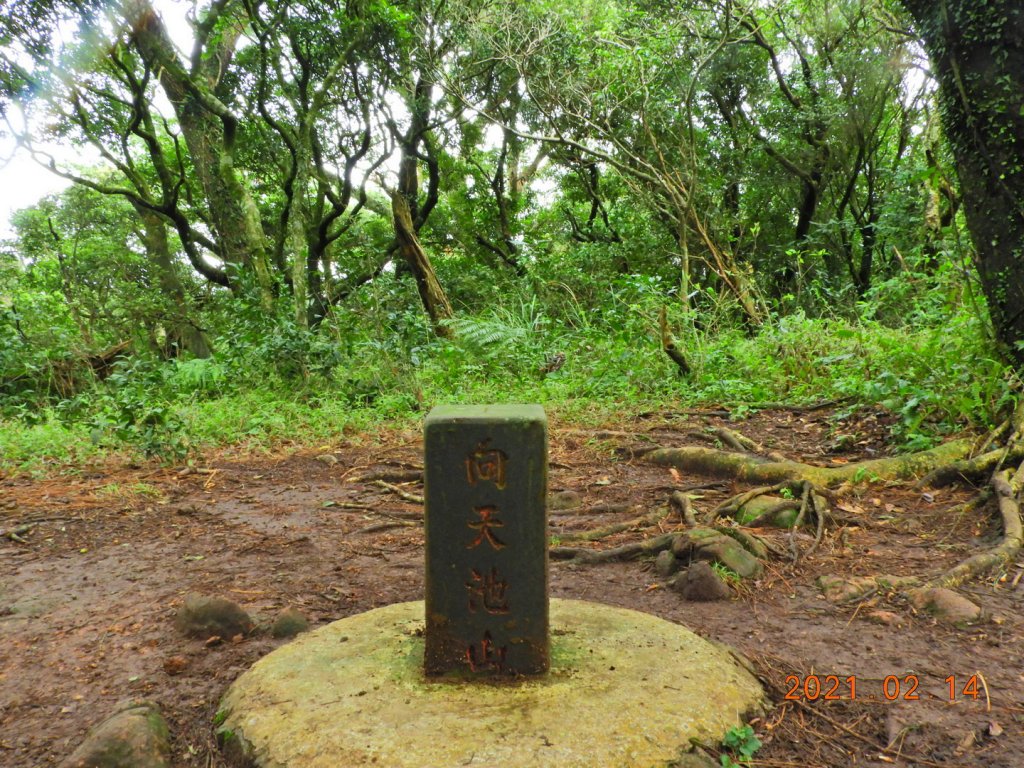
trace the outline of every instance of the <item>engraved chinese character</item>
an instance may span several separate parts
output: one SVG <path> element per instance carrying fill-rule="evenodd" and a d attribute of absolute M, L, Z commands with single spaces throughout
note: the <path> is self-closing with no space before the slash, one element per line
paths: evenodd
<path fill-rule="evenodd" d="M 484 635 L 479 647 L 475 644 L 468 647 L 466 651 L 466 660 L 470 667 L 471 671 L 475 672 L 489 668 L 500 673 L 504 665 L 508 649 L 504 646 L 496 646 L 489 632 L 485 631 Z"/>
<path fill-rule="evenodd" d="M 476 538 L 466 547 L 470 549 L 476 548 L 486 540 L 494 550 L 499 550 L 507 546 L 494 533 L 493 529 L 504 527 L 504 523 L 497 518 L 498 509 L 492 505 L 474 508 L 478 518 L 468 524 L 469 528 L 478 531 Z"/>
<path fill-rule="evenodd" d="M 468 482 L 472 485 L 476 485 L 478 481 L 490 481 L 500 490 L 505 488 L 505 465 L 507 457 L 500 449 L 488 449 L 489 438 L 476 445 L 476 449 L 466 458 L 465 463 Z"/>
<path fill-rule="evenodd" d="M 469 591 L 469 611 L 475 613 L 479 607 L 491 614 L 504 614 L 509 613 L 509 606 L 506 597 L 508 583 L 499 576 L 497 568 L 492 567 L 489 573 L 482 573 L 475 568 L 471 569 L 471 581 L 464 583 Z"/>

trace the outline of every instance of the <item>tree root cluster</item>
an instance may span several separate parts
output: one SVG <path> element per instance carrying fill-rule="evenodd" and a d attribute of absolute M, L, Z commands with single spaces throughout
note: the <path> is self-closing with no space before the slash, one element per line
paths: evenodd
<path fill-rule="evenodd" d="M 1017 559 L 1024 545 L 1021 505 L 1024 488 L 1024 405 L 983 441 L 955 440 L 917 453 L 825 467 L 794 461 L 776 453 L 766 453 L 760 444 L 724 426 L 695 436 L 705 439 L 710 437 L 728 449 L 694 446 L 673 448 L 659 447 L 644 453 L 644 460 L 682 472 L 757 484 L 701 515 L 694 508 L 689 495 L 676 488 L 669 497 L 668 506 L 644 516 L 573 537 L 576 541 L 597 541 L 612 534 L 662 523 L 671 512 L 678 513 L 677 530 L 601 551 L 564 545 L 551 548 L 550 557 L 587 565 L 654 555 L 664 550 L 685 551 L 702 535 L 730 536 L 759 557 L 787 557 L 795 563 L 817 551 L 828 529 L 838 529 L 849 520 L 832 511 L 843 494 L 861 483 L 901 484 L 914 481 L 919 489 L 963 482 L 984 482 L 976 498 L 949 511 L 976 509 L 995 499 L 1002 534 L 996 543 L 942 572 L 923 577 L 868 577 L 850 588 L 850 600 L 863 600 L 881 589 L 906 593 L 933 588 L 951 588 L 1006 567 Z M 788 545 L 784 550 L 769 538 L 752 534 L 750 530 L 779 524 L 783 520 L 788 528 Z M 813 531 L 813 537 L 803 534 L 804 528 Z"/>

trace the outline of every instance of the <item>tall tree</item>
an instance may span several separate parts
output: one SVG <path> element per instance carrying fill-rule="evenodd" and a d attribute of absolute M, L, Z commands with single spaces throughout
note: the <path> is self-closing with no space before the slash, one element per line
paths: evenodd
<path fill-rule="evenodd" d="M 924 42 L 938 80 L 944 129 L 955 156 L 966 220 L 976 251 L 977 266 L 998 339 L 1019 370 L 1024 370 L 1024 6 L 1016 0 L 993 0 L 983 3 L 966 0 L 903 0 Z"/>

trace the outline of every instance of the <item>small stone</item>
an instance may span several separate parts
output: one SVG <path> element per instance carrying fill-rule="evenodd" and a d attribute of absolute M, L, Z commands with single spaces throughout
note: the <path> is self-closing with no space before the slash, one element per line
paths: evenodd
<path fill-rule="evenodd" d="M 82 744 L 61 764 L 59 768 L 171 768 L 171 755 L 167 725 L 157 706 L 151 702 L 131 701 L 120 705 L 112 715 L 91 730 Z"/>
<path fill-rule="evenodd" d="M 952 590 L 944 588 L 916 589 L 909 593 L 911 604 L 919 610 L 924 610 L 931 614 L 941 621 L 953 624 L 961 624 L 975 622 L 982 618 L 982 609 L 976 604 Z"/>
<path fill-rule="evenodd" d="M 293 608 L 287 608 L 279 613 L 272 625 L 270 631 L 271 636 L 278 639 L 291 638 L 305 631 L 309 628 L 309 621 L 303 614 Z"/>
<path fill-rule="evenodd" d="M 188 637 L 206 639 L 214 636 L 230 638 L 238 634 L 246 635 L 253 629 L 253 622 L 249 615 L 237 604 L 225 598 L 189 595 L 177 614 L 176 623 L 178 630 Z"/>
<path fill-rule="evenodd" d="M 677 572 L 679 568 L 678 560 L 673 552 L 669 550 L 663 550 L 657 556 L 655 562 L 655 570 L 657 574 L 663 578 L 667 578 Z"/>
<path fill-rule="evenodd" d="M 547 498 L 547 506 L 550 511 L 564 511 L 578 508 L 582 506 L 583 498 L 579 492 L 571 490 L 564 490 L 550 493 Z"/>
<path fill-rule="evenodd" d="M 697 561 L 683 574 L 675 581 L 674 587 L 686 600 L 698 602 L 709 602 L 727 599 L 732 595 L 728 586 L 709 563 L 702 561 Z"/>
<path fill-rule="evenodd" d="M 163 669 L 167 675 L 172 676 L 179 674 L 186 669 L 189 663 L 186 657 L 179 655 L 175 655 L 164 660 L 163 665 Z"/>
<path fill-rule="evenodd" d="M 867 620 L 876 623 L 886 625 L 899 624 L 900 615 L 892 611 L 880 610 L 874 610 L 867 613 L 865 617 Z"/>

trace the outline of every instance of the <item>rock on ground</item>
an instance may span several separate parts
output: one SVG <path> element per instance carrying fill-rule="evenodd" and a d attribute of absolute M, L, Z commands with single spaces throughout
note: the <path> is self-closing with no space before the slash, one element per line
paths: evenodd
<path fill-rule="evenodd" d="M 925 610 L 941 621 L 953 624 L 976 622 L 982 618 L 982 609 L 976 604 L 952 590 L 944 588 L 932 588 L 920 590 L 914 590 L 909 595 L 912 605 L 919 610 Z"/>
<path fill-rule="evenodd" d="M 664 550 L 657 555 L 655 562 L 655 571 L 661 577 L 666 578 L 677 572 L 679 568 L 678 560 L 673 552 L 668 550 Z"/>
<path fill-rule="evenodd" d="M 702 561 L 694 562 L 686 572 L 678 577 L 674 584 L 675 588 L 686 600 L 700 602 L 708 602 L 728 599 L 731 594 L 729 587 L 709 563 Z"/>
<path fill-rule="evenodd" d="M 708 528 L 695 528 L 678 537 L 673 547 L 674 554 L 685 562 L 691 560 L 700 560 L 717 562 L 735 572 L 742 578 L 757 578 L 763 571 L 762 563 L 733 538 Z"/>
<path fill-rule="evenodd" d="M 131 701 L 121 704 L 113 714 L 90 731 L 85 740 L 67 759 L 60 764 L 60 768 L 171 768 L 171 755 L 167 725 L 156 704 L 145 701 Z"/>
<path fill-rule="evenodd" d="M 291 638 L 305 631 L 309 628 L 309 621 L 304 615 L 294 608 L 287 608 L 280 612 L 274 621 L 270 629 L 271 636 L 278 639 Z"/>
<path fill-rule="evenodd" d="M 240 634 L 245 635 L 252 631 L 253 625 L 251 617 L 237 604 L 225 598 L 189 595 L 177 614 L 176 623 L 178 630 L 187 636 L 203 639 L 215 636 L 228 639 Z"/>

